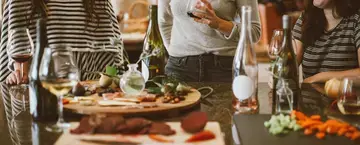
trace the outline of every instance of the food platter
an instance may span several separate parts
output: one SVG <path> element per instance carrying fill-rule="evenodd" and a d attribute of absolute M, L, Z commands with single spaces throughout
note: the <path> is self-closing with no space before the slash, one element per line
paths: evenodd
<path fill-rule="evenodd" d="M 180 124 L 180 122 L 166 122 L 166 125 L 167 124 L 176 131 L 176 135 L 166 136 L 160 136 L 160 137 L 168 140 L 172 140 L 174 142 L 168 143 L 164 143 L 153 140 L 147 135 L 132 135 L 110 134 L 112 135 L 100 134 L 94 135 L 90 134 L 76 135 L 71 134 L 68 130 L 63 133 L 60 137 L 55 144 L 56 145 L 68 145 L 72 144 L 83 145 L 99 145 L 94 141 L 117 141 L 120 139 L 125 139 L 130 141 L 139 142 L 138 144 L 186 144 L 209 145 L 225 145 L 224 141 L 220 126 L 218 122 L 208 122 L 204 129 L 212 132 L 215 134 L 215 138 L 210 140 L 195 142 L 197 143 L 185 143 L 184 141 L 192 135 L 192 134 L 187 133 L 181 129 Z M 79 123 L 71 123 L 71 128 L 75 128 Z M 86 142 L 81 140 L 92 140 Z"/>
<path fill-rule="evenodd" d="M 133 106 L 123 106 L 119 105 L 113 106 L 102 106 L 98 104 L 100 103 L 95 103 L 95 105 L 87 106 L 81 105 L 78 103 L 72 103 L 64 105 L 64 109 L 67 110 L 82 114 L 107 113 L 113 113 L 126 115 L 130 115 L 134 114 L 139 115 L 145 114 L 147 115 L 153 113 L 164 113 L 173 111 L 177 111 L 190 108 L 194 106 L 199 103 L 201 97 L 201 93 L 197 90 L 195 89 L 191 89 L 191 91 L 185 96 L 185 100 L 175 104 L 167 103 L 162 103 L 162 102 L 158 100 L 155 102 L 140 102 Z M 103 100 L 103 98 L 97 94 L 94 94 L 90 96 L 87 96 L 87 98 L 91 98 L 95 100 L 95 102 L 98 102 Z M 88 84 L 97 85 L 98 81 L 88 81 L 84 82 L 81 83 L 85 84 Z M 155 106 L 157 107 L 141 107 L 144 106 L 150 106 Z"/>

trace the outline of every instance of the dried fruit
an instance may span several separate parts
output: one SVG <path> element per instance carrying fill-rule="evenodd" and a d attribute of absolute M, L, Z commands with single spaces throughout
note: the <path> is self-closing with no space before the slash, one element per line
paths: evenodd
<path fill-rule="evenodd" d="M 79 83 L 77 83 L 72 89 L 72 94 L 76 96 L 84 96 L 86 91 L 85 90 L 84 86 Z"/>

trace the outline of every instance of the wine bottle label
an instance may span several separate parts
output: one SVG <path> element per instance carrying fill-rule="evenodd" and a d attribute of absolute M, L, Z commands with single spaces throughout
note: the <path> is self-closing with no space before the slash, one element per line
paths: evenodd
<path fill-rule="evenodd" d="M 252 96 L 253 93 L 255 89 L 255 85 L 253 80 L 249 77 L 247 76 L 242 75 L 235 77 L 235 79 L 233 81 L 232 89 L 235 96 L 237 98 L 240 100 L 244 100 L 247 99 Z"/>
<path fill-rule="evenodd" d="M 149 77 L 150 74 L 149 69 L 147 65 L 144 61 L 141 61 L 142 65 L 141 63 L 141 71 L 144 78 L 145 82 L 148 81 Z"/>

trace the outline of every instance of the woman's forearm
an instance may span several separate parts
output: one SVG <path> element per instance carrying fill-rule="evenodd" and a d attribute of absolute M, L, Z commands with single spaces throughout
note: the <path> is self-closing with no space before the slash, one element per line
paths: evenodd
<path fill-rule="evenodd" d="M 231 33 L 233 29 L 234 25 L 232 22 L 221 19 L 219 19 L 219 27 L 216 29 L 219 31 L 223 34 L 227 36 L 229 36 Z"/>
<path fill-rule="evenodd" d="M 357 69 L 353 69 L 344 71 L 336 71 L 322 72 L 315 75 L 304 80 L 305 83 L 312 83 L 321 82 L 325 82 L 333 78 L 337 78 L 354 77 L 359 77 L 360 75 L 360 68 L 355 68 Z"/>

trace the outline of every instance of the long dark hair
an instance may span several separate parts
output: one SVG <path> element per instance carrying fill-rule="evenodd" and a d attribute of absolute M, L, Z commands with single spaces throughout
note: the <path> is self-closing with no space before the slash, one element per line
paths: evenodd
<path fill-rule="evenodd" d="M 305 46 L 307 46 L 311 45 L 318 39 L 319 39 L 324 32 L 327 24 L 327 21 L 324 14 L 323 9 L 318 8 L 313 5 L 313 0 L 306 0 L 305 4 L 306 4 L 305 10 L 302 17 L 303 22 L 302 29 L 302 38 L 301 38 Z M 358 12 L 360 3 L 359 2 L 360 0 L 330 0 L 333 4 L 333 15 L 337 17 L 348 17 Z"/>
<path fill-rule="evenodd" d="M 31 20 L 34 15 L 38 14 L 42 17 L 46 17 L 49 15 L 48 11 L 49 11 L 46 4 L 48 0 L 31 0 L 32 2 L 32 8 L 30 18 L 29 20 Z M 87 22 L 96 20 L 97 23 L 98 21 L 99 23 L 100 19 L 98 15 L 95 10 L 95 1 L 97 0 L 82 0 L 83 5 L 86 12 L 88 18 L 89 18 Z M 103 5 L 105 8 L 106 3 L 104 3 Z"/>

